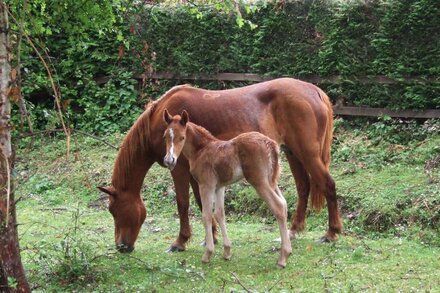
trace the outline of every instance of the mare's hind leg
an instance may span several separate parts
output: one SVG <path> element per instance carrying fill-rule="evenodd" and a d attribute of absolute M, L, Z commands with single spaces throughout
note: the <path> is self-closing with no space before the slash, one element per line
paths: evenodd
<path fill-rule="evenodd" d="M 191 228 L 190 228 L 188 212 L 189 206 L 189 190 L 190 178 L 189 167 L 187 162 L 179 161 L 173 171 L 171 172 L 175 188 L 177 205 L 180 222 L 180 229 L 179 234 L 177 238 L 168 249 L 167 252 L 185 251 L 186 247 L 186 243 L 191 236 Z"/>
<path fill-rule="evenodd" d="M 202 204 L 200 196 L 199 186 L 196 180 L 191 176 L 190 178 L 190 182 L 196 201 L 200 209 L 201 212 L 202 210 Z M 212 222 L 212 229 L 214 241 L 215 245 L 217 242 L 217 223 L 215 219 L 213 219 Z M 206 245 L 205 241 L 204 243 L 203 241 L 203 245 Z"/>
<path fill-rule="evenodd" d="M 312 183 L 316 185 L 317 192 L 324 194 L 327 202 L 328 213 L 329 217 L 329 226 L 328 230 L 324 236 L 320 238 L 319 242 L 329 242 L 337 240 L 337 234 L 341 232 L 342 228 L 342 224 L 340 216 L 337 202 L 335 182 L 329 173 L 319 157 L 311 158 L 304 163 L 311 176 Z"/>
<path fill-rule="evenodd" d="M 305 227 L 305 220 L 308 201 L 310 189 L 310 183 L 308 174 L 301 163 L 293 154 L 290 150 L 286 150 L 286 157 L 289 163 L 290 168 L 294 177 L 298 196 L 298 200 L 296 212 L 292 217 L 292 221 L 290 231 L 290 239 L 294 239 L 297 233 L 303 231 Z"/>
<path fill-rule="evenodd" d="M 216 191 L 215 206 L 215 218 L 219 224 L 222 233 L 223 239 L 223 244 L 224 248 L 223 257 L 225 260 L 229 260 L 231 257 L 231 243 L 229 238 L 228 238 L 226 226 L 225 216 L 224 201 L 224 197 L 225 187 L 221 187 Z"/>

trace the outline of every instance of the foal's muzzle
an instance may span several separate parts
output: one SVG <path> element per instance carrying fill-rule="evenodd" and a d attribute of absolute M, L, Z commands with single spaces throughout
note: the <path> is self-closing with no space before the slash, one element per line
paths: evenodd
<path fill-rule="evenodd" d="M 168 169 L 173 170 L 176 165 L 177 161 L 177 159 L 173 156 L 167 156 L 169 155 L 165 156 L 164 160 L 164 164 Z"/>

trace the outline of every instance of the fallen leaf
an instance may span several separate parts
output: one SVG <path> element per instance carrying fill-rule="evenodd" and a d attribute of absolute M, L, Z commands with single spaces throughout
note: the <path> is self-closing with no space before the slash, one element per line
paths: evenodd
<path fill-rule="evenodd" d="M 11 81 L 15 81 L 17 76 L 17 70 L 14 68 L 12 68 L 10 73 Z"/>
<path fill-rule="evenodd" d="M 70 100 L 63 100 L 62 103 L 62 107 L 63 111 L 66 111 L 67 110 L 70 103 Z"/>
<path fill-rule="evenodd" d="M 16 86 L 10 89 L 9 94 L 10 98 L 12 99 L 14 103 L 16 103 L 20 100 L 21 96 L 20 88 Z"/>
<path fill-rule="evenodd" d="M 120 59 L 124 56 L 125 52 L 125 50 L 124 46 L 120 45 L 118 49 L 118 59 Z"/>

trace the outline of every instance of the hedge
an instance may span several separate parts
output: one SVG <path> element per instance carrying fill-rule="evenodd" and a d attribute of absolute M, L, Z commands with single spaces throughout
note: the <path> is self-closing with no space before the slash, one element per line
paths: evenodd
<path fill-rule="evenodd" d="M 440 0 L 410 0 L 404 1 L 390 0 L 340 1 L 306 0 L 302 1 L 288 1 L 262 2 L 242 9 L 241 14 L 247 21 L 240 27 L 237 20 L 237 14 L 222 12 L 217 6 L 167 5 L 143 5 L 133 3 L 129 16 L 115 23 L 115 34 L 102 35 L 97 31 L 91 31 L 87 39 L 75 40 L 61 34 L 46 36 L 44 41 L 54 58 L 53 63 L 59 75 L 59 82 L 64 91 L 64 99 L 71 101 L 71 121 L 80 127 L 97 132 L 107 131 L 112 123 L 122 126 L 111 127 L 110 131 L 124 130 L 131 124 L 110 113 L 115 110 L 121 115 L 127 111 L 130 121 L 142 110 L 134 110 L 134 104 L 142 107 L 147 97 L 156 98 L 174 83 L 163 81 L 159 84 L 149 81 L 137 89 L 126 77 L 131 74 L 155 71 L 164 71 L 182 74 L 211 74 L 223 72 L 254 73 L 273 76 L 293 76 L 301 79 L 310 75 L 326 76 L 339 75 L 344 79 L 340 84 L 320 84 L 333 100 L 343 97 L 347 105 L 353 105 L 399 109 L 440 109 L 440 82 L 437 78 L 440 74 Z M 23 63 L 31 74 L 25 75 L 24 91 L 37 108 L 48 108 L 47 97 L 44 103 L 34 97 L 47 86 L 42 68 L 34 59 Z M 392 85 L 374 84 L 367 85 L 354 81 L 359 76 L 371 76 L 384 75 L 394 78 L 412 77 L 436 79 L 427 83 L 402 81 Z M 199 86 L 214 88 L 232 87 L 244 84 L 213 82 L 208 84 L 197 82 Z M 96 84 L 95 77 L 110 76 L 110 84 L 103 87 Z M 74 114 L 78 112 L 89 113 L 83 117 Z M 123 34 L 123 39 L 116 37 L 116 31 Z M 46 122 L 39 118 L 41 126 Z"/>

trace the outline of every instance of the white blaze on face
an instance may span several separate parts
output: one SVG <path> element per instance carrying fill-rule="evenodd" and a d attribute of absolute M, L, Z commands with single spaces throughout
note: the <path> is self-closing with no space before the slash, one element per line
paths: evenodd
<path fill-rule="evenodd" d="M 171 143 L 171 145 L 168 156 L 169 156 L 173 158 L 175 158 L 174 151 L 174 133 L 172 127 L 171 129 L 170 127 L 169 132 Z"/>
<path fill-rule="evenodd" d="M 174 153 L 174 134 L 173 129 L 169 128 L 166 133 L 167 136 L 169 136 L 170 142 L 170 147 L 164 158 L 164 165 L 171 169 L 172 170 L 176 164 L 177 159 Z"/>

